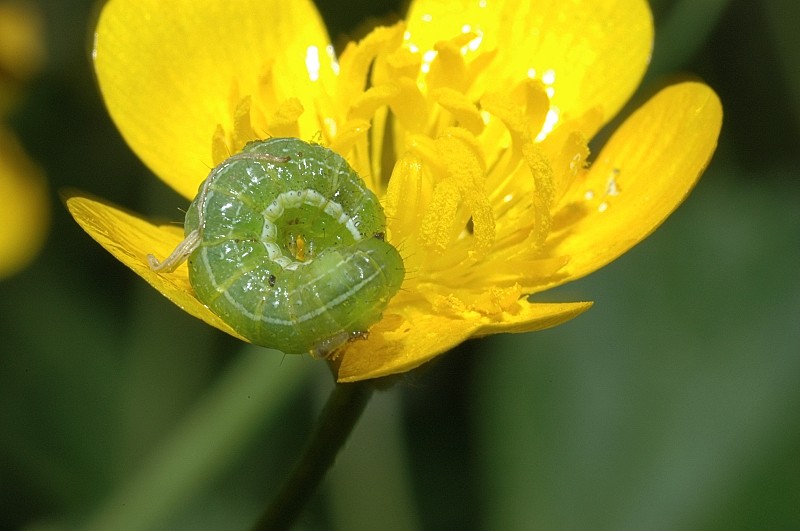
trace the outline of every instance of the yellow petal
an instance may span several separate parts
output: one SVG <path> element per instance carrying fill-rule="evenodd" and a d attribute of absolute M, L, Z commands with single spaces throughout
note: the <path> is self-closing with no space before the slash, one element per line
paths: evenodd
<path fill-rule="evenodd" d="M 36 255 L 43 245 L 50 222 L 50 205 L 47 182 L 42 172 L 28 157 L 13 135 L 0 127 L 0 228 L 0 279 L 14 274 L 27 265 Z"/>
<path fill-rule="evenodd" d="M 565 209 L 572 211 L 577 220 L 564 232 L 552 234 L 546 252 L 552 256 L 570 256 L 570 261 L 562 271 L 567 275 L 559 284 L 586 275 L 615 259 L 655 230 L 686 197 L 707 165 L 715 149 L 722 121 L 722 109 L 718 97 L 707 85 L 695 82 L 686 82 L 663 89 L 630 117 L 611 138 L 591 167 L 583 185 L 572 189 L 563 202 Z"/>
<path fill-rule="evenodd" d="M 235 337 L 244 340 L 217 316 L 196 299 L 188 278 L 188 270 L 185 264 L 169 274 L 152 272 L 148 264 L 147 255 L 152 254 L 160 259 L 169 255 L 183 237 L 183 230 L 174 226 L 156 226 L 107 203 L 86 197 L 73 196 L 66 199 L 67 207 L 75 219 L 88 234 L 108 251 L 170 300 L 186 312 Z"/>
<path fill-rule="evenodd" d="M 501 321 L 488 321 L 482 324 L 474 334 L 475 338 L 498 333 L 521 333 L 538 331 L 556 326 L 576 317 L 591 307 L 593 302 L 553 303 L 533 303 L 520 300 L 514 312 L 505 312 Z"/>
<path fill-rule="evenodd" d="M 387 314 L 383 320 L 372 328 L 366 340 L 353 342 L 335 363 L 338 365 L 337 378 L 339 382 L 350 382 L 405 372 L 417 367 L 456 346 L 469 338 L 504 332 L 527 332 L 551 327 L 575 317 L 590 307 L 591 303 L 559 303 L 553 304 L 531 303 L 521 300 L 515 307 L 513 312 L 505 312 L 498 318 L 490 318 L 471 311 L 462 318 L 450 318 L 431 313 L 429 308 L 420 308 L 409 306 L 403 308 L 403 316 Z"/>
<path fill-rule="evenodd" d="M 502 88 L 511 80 L 520 80 L 527 76 L 542 80 L 552 91 L 551 102 L 564 118 L 577 117 L 596 107 L 601 108 L 606 122 L 616 113 L 636 88 L 649 62 L 653 37 L 652 18 L 645 0 L 418 0 L 411 5 L 408 17 L 408 42 L 424 51 L 434 49 L 436 43 L 462 33 L 473 32 L 479 35 L 478 52 L 497 49 L 498 53 L 486 71 L 485 81 L 489 87 Z"/>
<path fill-rule="evenodd" d="M 233 132 L 236 109 L 244 98 L 251 97 L 253 109 L 261 109 L 264 116 L 253 116 L 256 134 L 267 134 L 257 126 L 273 115 L 284 100 L 294 97 L 300 101 L 305 111 L 300 118 L 300 134 L 309 139 L 323 129 L 319 117 L 327 114 L 322 96 L 334 80 L 332 51 L 325 28 L 313 4 L 306 0 L 238 0 L 234 2 L 199 2 L 192 0 L 109 0 L 102 9 L 97 26 L 93 56 L 100 88 L 110 113 L 128 144 L 157 175 L 187 198 L 194 196 L 199 183 L 213 166 L 211 144 L 218 123 L 228 132 Z"/>

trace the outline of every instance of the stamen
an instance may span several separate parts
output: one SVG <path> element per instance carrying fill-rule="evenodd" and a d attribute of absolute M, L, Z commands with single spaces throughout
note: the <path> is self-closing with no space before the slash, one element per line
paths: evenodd
<path fill-rule="evenodd" d="M 482 116 L 476 106 L 462 93 L 446 87 L 432 91 L 432 96 L 443 108 L 452 113 L 458 122 L 458 125 L 465 128 L 473 134 L 478 135 L 482 132 L 485 126 Z"/>
<path fill-rule="evenodd" d="M 233 122 L 232 143 L 231 147 L 233 152 L 241 151 L 245 144 L 258 138 L 252 127 L 251 120 L 251 99 L 248 95 L 240 101 L 236 107 L 233 116 Z"/>
<path fill-rule="evenodd" d="M 299 119 L 305 109 L 299 99 L 291 97 L 277 105 L 277 109 L 268 119 L 267 126 L 270 134 L 277 137 L 299 137 L 300 130 L 299 123 Z"/>

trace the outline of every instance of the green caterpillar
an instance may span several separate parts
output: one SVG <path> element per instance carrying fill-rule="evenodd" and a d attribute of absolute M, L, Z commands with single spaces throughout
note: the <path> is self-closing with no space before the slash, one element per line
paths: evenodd
<path fill-rule="evenodd" d="M 385 216 L 376 196 L 342 157 L 328 148 L 291 138 L 276 138 L 248 143 L 241 152 L 225 160 L 210 172 L 186 213 L 184 240 L 163 263 L 150 256 L 151 269 L 171 271 L 188 258 L 189 278 L 198 299 L 250 342 L 290 353 L 308 353 L 324 357 L 354 337 L 361 336 L 379 320 L 390 299 L 397 293 L 405 275 L 403 260 L 395 247 L 384 241 Z"/>

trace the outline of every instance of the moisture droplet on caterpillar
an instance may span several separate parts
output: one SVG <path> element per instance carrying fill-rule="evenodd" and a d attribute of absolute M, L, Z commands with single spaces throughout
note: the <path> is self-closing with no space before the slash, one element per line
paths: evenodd
<path fill-rule="evenodd" d="M 406 272 L 399 252 L 384 239 L 386 220 L 378 199 L 365 185 L 363 181 L 340 155 L 322 146 L 291 138 L 276 138 L 250 143 L 211 171 L 185 215 L 185 240 L 162 262 L 149 255 L 151 269 L 170 272 L 188 258 L 189 278 L 197 298 L 246 339 L 256 344 L 290 353 L 310 353 L 324 358 L 352 339 L 364 337 L 399 289 Z"/>

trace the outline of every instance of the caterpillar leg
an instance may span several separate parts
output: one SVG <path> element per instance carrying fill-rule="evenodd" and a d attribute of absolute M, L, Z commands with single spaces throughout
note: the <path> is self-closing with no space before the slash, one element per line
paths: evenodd
<path fill-rule="evenodd" d="M 318 359 L 336 359 L 339 350 L 345 345 L 350 342 L 368 338 L 368 331 L 355 331 L 353 332 L 342 332 L 316 343 L 312 348 L 310 352 L 311 356 Z"/>
<path fill-rule="evenodd" d="M 181 264 L 199 247 L 201 240 L 201 234 L 199 230 L 193 230 L 182 240 L 169 256 L 160 262 L 152 253 L 147 255 L 148 263 L 152 271 L 172 272 Z"/>

